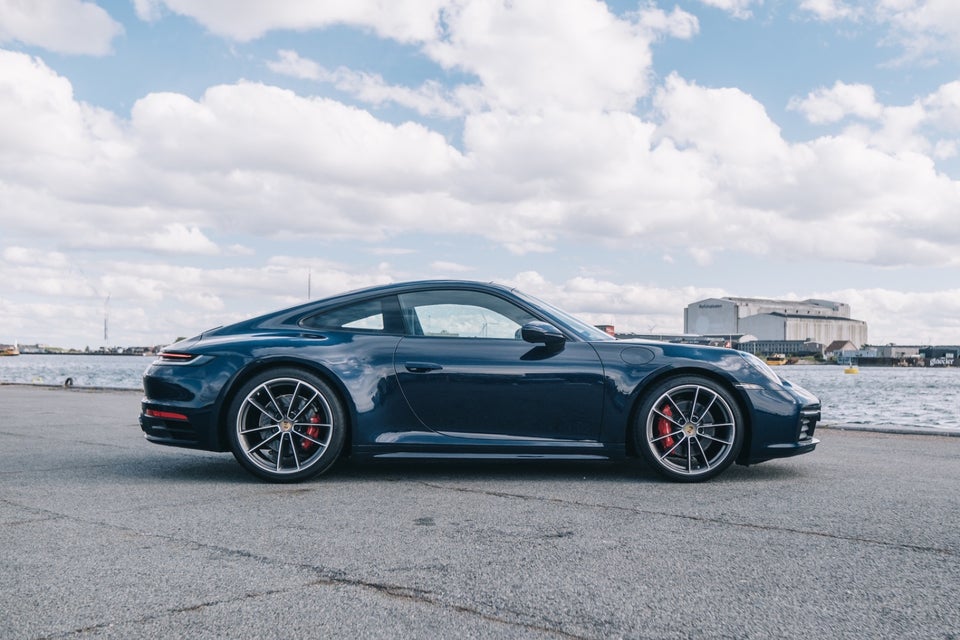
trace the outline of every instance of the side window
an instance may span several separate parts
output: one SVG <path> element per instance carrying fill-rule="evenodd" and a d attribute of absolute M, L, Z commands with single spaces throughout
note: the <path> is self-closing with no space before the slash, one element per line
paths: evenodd
<path fill-rule="evenodd" d="M 415 335 L 438 337 L 448 337 L 502 339 L 520 339 L 520 328 L 526 323 L 536 319 L 521 308 L 498 297 L 480 292 L 451 290 L 400 294 L 400 304 L 408 329 Z"/>
<path fill-rule="evenodd" d="M 395 314 L 391 314 L 390 309 L 397 307 L 392 297 L 370 300 L 329 309 L 301 321 L 302 326 L 316 329 L 369 331 L 370 332 L 401 332 L 400 323 L 394 318 Z"/>

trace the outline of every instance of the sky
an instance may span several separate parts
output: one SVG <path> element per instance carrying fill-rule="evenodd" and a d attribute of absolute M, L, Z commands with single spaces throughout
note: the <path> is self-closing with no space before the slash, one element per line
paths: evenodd
<path fill-rule="evenodd" d="M 596 324 L 613 324 L 619 332 L 682 333 L 685 305 L 708 297 L 820 298 L 849 303 L 854 318 L 868 322 L 870 344 L 960 344 L 960 3 L 955 0 L 514 0 L 0 0 L 0 342 L 66 347 L 151 346 L 310 299 L 386 282 L 439 278 L 497 281 L 520 288 Z"/>

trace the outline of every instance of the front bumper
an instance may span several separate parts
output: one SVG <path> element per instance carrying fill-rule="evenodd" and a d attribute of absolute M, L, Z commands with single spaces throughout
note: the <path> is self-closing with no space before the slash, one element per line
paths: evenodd
<path fill-rule="evenodd" d="M 745 462 L 749 464 L 754 464 L 772 459 L 796 456 L 813 451 L 820 442 L 814 435 L 821 416 L 820 404 L 806 406 L 800 409 L 790 429 L 792 437 L 778 441 L 759 441 L 756 437 L 749 457 Z"/>

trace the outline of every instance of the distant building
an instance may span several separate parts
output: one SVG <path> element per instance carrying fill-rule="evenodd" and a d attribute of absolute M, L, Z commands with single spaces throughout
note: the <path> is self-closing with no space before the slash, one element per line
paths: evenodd
<path fill-rule="evenodd" d="M 858 352 L 858 347 L 850 341 L 841 339 L 832 342 L 824 349 L 824 356 L 828 359 L 835 361 L 839 364 L 851 364 L 855 356 Z"/>
<path fill-rule="evenodd" d="M 757 355 L 781 354 L 788 356 L 804 357 L 809 356 L 823 356 L 825 345 L 807 340 L 757 340 L 750 336 L 742 336 L 737 344 L 737 349 Z"/>
<path fill-rule="evenodd" d="M 814 299 L 799 301 L 788 301 L 752 298 L 724 297 L 702 300 L 688 305 L 684 312 L 684 332 L 712 336 L 734 336 L 748 334 L 760 341 L 810 342 L 828 345 L 837 340 L 849 341 L 857 346 L 867 343 L 867 327 L 866 322 L 850 318 L 850 305 L 838 302 Z"/>
<path fill-rule="evenodd" d="M 926 366 L 931 367 L 957 366 L 960 361 L 960 346 L 932 346 L 921 349 L 921 352 L 925 358 Z"/>
<path fill-rule="evenodd" d="M 828 345 L 824 350 L 824 355 L 829 358 L 834 358 L 843 353 L 856 351 L 859 348 L 849 340 L 835 340 Z"/>
<path fill-rule="evenodd" d="M 614 325 L 605 324 L 603 325 L 596 325 L 596 327 L 611 336 L 617 336 Z"/>
<path fill-rule="evenodd" d="M 922 359 L 923 355 L 921 353 L 922 346 L 916 345 L 900 345 L 890 344 L 876 347 L 878 357 L 892 359 Z"/>

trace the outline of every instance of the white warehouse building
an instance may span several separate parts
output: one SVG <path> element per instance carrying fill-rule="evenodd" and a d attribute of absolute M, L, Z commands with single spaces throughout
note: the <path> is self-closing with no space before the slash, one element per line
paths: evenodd
<path fill-rule="evenodd" d="M 851 341 L 858 348 L 867 343 L 867 322 L 850 318 L 850 308 L 848 304 L 824 300 L 812 299 L 801 301 L 790 301 L 748 298 L 724 297 L 702 300 L 688 305 L 684 311 L 684 333 L 708 336 L 751 336 L 758 340 L 807 341 L 828 345 L 837 340 Z"/>

